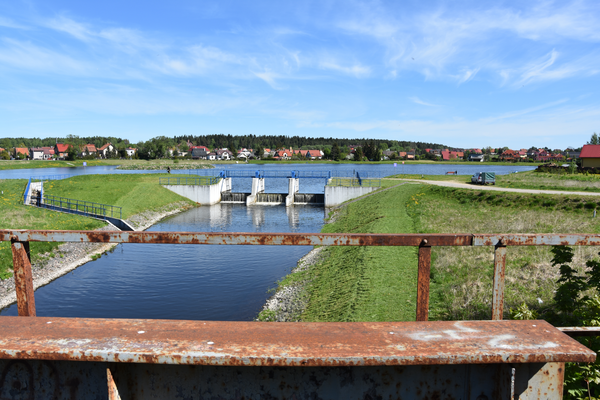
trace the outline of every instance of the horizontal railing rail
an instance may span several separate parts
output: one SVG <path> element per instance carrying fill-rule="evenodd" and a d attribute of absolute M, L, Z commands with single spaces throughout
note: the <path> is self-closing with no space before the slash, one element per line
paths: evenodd
<path fill-rule="evenodd" d="M 196 177 L 159 177 L 159 185 L 211 185 L 215 184 L 219 182 L 221 178 L 213 176 L 200 176 Z"/>
<path fill-rule="evenodd" d="M 19 249 L 14 245 L 20 243 L 28 247 L 30 242 L 129 243 L 235 245 L 279 245 L 336 246 L 409 246 L 418 247 L 418 272 L 416 318 L 418 322 L 428 320 L 431 255 L 431 246 L 494 246 L 494 270 L 491 319 L 502 320 L 504 304 L 506 253 L 507 246 L 546 246 L 555 245 L 600 246 L 600 234 L 357 234 L 335 233 L 325 234 L 285 233 L 173 232 L 74 231 L 30 230 L 0 230 L 0 241 L 11 241 L 13 245 L 13 260 L 23 259 L 18 255 Z M 20 310 L 29 299 L 33 302 L 33 291 L 27 294 L 25 283 L 23 287 L 17 286 L 17 296 Z M 14 262 L 15 276 L 20 276 L 23 268 L 31 268 L 19 262 Z"/>
<path fill-rule="evenodd" d="M 439 397 L 439 393 L 481 398 L 538 398 L 541 392 L 549 398 L 561 398 L 565 362 L 594 362 L 597 354 L 567 336 L 597 336 L 600 332 L 598 327 L 573 327 L 555 328 L 545 321 L 503 321 L 506 252 L 507 246 L 575 245 L 600 246 L 600 234 L 355 234 L 156 232 L 16 230 L 0 230 L 0 241 L 11 241 L 18 317 L 0 317 L 0 368 L 4 370 L 0 390 L 12 397 L 27 398 L 42 397 L 48 393 L 68 393 L 73 398 L 167 398 L 183 393 L 194 399 L 200 393 L 225 398 L 399 398 L 400 392 L 410 398 Z M 240 245 L 418 246 L 418 262 L 416 322 L 327 322 L 273 323 L 226 321 L 204 321 L 36 317 L 29 242 L 136 243 Z M 428 321 L 430 264 L 432 246 L 495 246 L 492 321 Z"/>
<path fill-rule="evenodd" d="M 39 181 L 60 180 L 66 179 L 76 176 L 72 174 L 59 174 L 57 175 L 53 175 L 37 176 L 31 177 L 31 180 L 35 182 Z"/>
<path fill-rule="evenodd" d="M 74 212 L 86 216 L 96 217 L 100 216 L 122 219 L 122 207 L 110 205 L 74 199 L 73 199 L 56 196 L 46 194 L 41 196 L 41 200 L 37 203 L 42 207 L 59 211 L 67 211 Z"/>
<path fill-rule="evenodd" d="M 349 177 L 347 178 L 338 177 L 334 178 L 330 178 L 326 186 L 358 187 L 381 187 L 381 179 L 374 179 L 370 178 L 364 179 L 357 177 Z"/>

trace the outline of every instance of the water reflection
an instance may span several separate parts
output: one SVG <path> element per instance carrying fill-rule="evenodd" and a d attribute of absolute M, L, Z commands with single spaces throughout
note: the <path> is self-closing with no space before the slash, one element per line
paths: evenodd
<path fill-rule="evenodd" d="M 310 250 L 311 246 L 240 246 L 206 245 L 123 244 L 117 246 L 113 252 L 83 266 L 36 291 L 37 314 L 41 316 L 128 318 L 151 318 L 217 320 L 250 320 L 256 315 L 268 296 L 267 291 L 294 268 L 298 260 Z M 323 223 L 323 207 L 300 206 L 289 208 L 282 206 L 251 206 L 232 204 L 220 204 L 213 206 L 196 208 L 175 216 L 152 227 L 152 231 L 241 232 L 319 232 Z M 14 305 L 2 311 L 0 315 L 18 315 Z"/>

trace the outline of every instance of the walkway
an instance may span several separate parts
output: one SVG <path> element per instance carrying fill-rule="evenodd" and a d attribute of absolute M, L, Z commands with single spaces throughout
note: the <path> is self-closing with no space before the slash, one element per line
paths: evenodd
<path fill-rule="evenodd" d="M 553 190 L 526 189 L 508 188 L 484 185 L 478 185 L 446 181 L 438 181 L 414 179 L 386 178 L 385 179 L 419 183 L 424 184 L 429 184 L 439 186 L 456 188 L 476 190 L 523 193 L 536 194 L 572 195 L 591 196 L 600 196 L 600 192 L 567 191 Z"/>

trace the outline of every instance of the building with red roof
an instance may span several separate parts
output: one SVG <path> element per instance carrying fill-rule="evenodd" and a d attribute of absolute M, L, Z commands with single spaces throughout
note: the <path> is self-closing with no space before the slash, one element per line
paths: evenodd
<path fill-rule="evenodd" d="M 583 168 L 600 167 L 600 145 L 591 145 L 587 144 L 589 145 L 584 145 L 580 153 L 581 165 Z"/>

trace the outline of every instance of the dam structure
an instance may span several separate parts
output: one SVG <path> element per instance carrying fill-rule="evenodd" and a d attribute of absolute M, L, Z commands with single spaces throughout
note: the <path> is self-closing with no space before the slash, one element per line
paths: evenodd
<path fill-rule="evenodd" d="M 237 203 L 249 205 L 272 205 L 283 204 L 287 207 L 298 205 L 317 205 L 327 207 L 335 207 L 346 201 L 371 192 L 381 187 L 381 178 L 363 178 L 359 172 L 353 172 L 352 176 L 333 176 L 331 171 L 267 170 L 247 170 L 202 171 L 205 176 L 189 177 L 177 177 L 159 178 L 159 184 L 168 189 L 201 205 L 211 205 L 219 203 Z M 288 193 L 265 193 L 265 183 L 269 178 L 288 179 Z M 300 193 L 300 182 L 307 179 L 323 181 L 324 193 Z M 232 192 L 232 181 L 234 179 L 252 179 L 250 192 Z"/>

